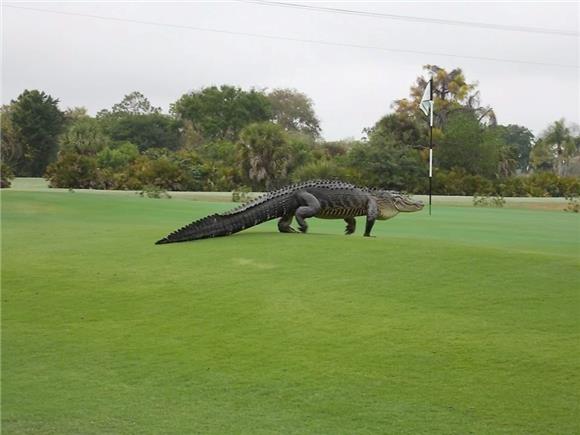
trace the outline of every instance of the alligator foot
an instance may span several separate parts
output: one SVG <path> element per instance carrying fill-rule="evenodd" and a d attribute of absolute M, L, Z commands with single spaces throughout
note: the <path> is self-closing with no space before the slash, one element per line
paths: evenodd
<path fill-rule="evenodd" d="M 279 231 L 282 233 L 297 233 L 298 231 L 292 227 L 290 226 L 286 226 L 288 227 L 279 227 Z"/>
<path fill-rule="evenodd" d="M 300 226 L 298 227 L 299 231 L 303 233 L 307 233 L 308 227 L 309 226 L 304 225 L 306 226 Z"/>
<path fill-rule="evenodd" d="M 356 220 L 353 218 L 346 218 L 344 219 L 347 224 L 345 231 L 346 236 L 347 235 L 350 235 L 354 233 L 356 228 Z"/>

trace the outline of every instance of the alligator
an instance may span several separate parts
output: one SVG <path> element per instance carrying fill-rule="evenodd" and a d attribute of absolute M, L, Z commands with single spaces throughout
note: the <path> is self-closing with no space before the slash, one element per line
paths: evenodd
<path fill-rule="evenodd" d="M 345 235 L 354 234 L 356 226 L 355 216 L 366 216 L 366 224 L 364 236 L 369 237 L 376 220 L 386 220 L 395 216 L 400 212 L 414 212 L 423 209 L 423 203 L 412 199 L 404 194 L 392 191 L 359 187 L 346 182 L 331 180 L 314 180 L 288 186 L 268 193 L 234 209 L 224 213 L 211 215 L 191 223 L 158 240 L 155 244 L 163 244 L 196 240 L 230 235 L 273 219 L 279 219 L 278 230 L 283 233 L 297 232 L 291 225 L 294 217 L 298 224 L 298 230 L 303 233 L 307 232 L 308 226 L 306 219 L 312 217 L 327 219 L 344 219 L 346 226 Z"/>

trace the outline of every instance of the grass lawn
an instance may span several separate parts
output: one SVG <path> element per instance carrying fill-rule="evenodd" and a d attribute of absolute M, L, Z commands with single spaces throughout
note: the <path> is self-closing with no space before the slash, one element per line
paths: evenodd
<path fill-rule="evenodd" d="M 580 294 L 580 216 L 565 212 L 437 206 L 431 218 L 425 211 L 375 224 L 376 239 L 362 238 L 362 221 L 355 236 L 342 236 L 342 221 L 310 220 L 310 234 L 278 234 L 274 221 L 230 237 L 155 247 L 154 241 L 196 218 L 230 208 L 229 204 L 62 192 L 2 192 L 2 432 L 6 434 L 259 433 L 369 434 L 374 433 L 419 434 L 580 433 Z"/>

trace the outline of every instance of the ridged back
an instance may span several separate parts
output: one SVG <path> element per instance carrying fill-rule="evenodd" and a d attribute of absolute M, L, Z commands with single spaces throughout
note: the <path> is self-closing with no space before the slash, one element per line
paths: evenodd
<path fill-rule="evenodd" d="M 214 214 L 193 222 L 175 231 L 163 239 L 159 240 L 156 244 L 161 244 L 195 240 L 216 237 L 227 236 L 270 220 L 281 217 L 290 209 L 294 207 L 292 194 L 288 194 L 269 197 L 267 201 L 257 201 L 227 212 L 220 214 Z"/>
<path fill-rule="evenodd" d="M 287 186 L 278 190 L 267 193 L 247 203 L 229 211 L 219 214 L 214 214 L 193 222 L 173 232 L 155 244 L 162 244 L 196 240 L 229 235 L 241 231 L 269 220 L 281 217 L 294 210 L 297 204 L 293 194 L 297 191 L 313 187 L 333 189 L 339 189 L 358 188 L 351 184 L 334 180 L 313 180 Z"/>

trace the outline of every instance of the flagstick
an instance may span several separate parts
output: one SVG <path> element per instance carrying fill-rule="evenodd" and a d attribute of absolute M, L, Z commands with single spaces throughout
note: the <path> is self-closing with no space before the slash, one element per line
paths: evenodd
<path fill-rule="evenodd" d="M 432 142 L 432 124 L 430 127 L 430 138 L 429 159 L 429 214 L 431 217 L 432 197 L 432 159 L 433 155 Z"/>
<path fill-rule="evenodd" d="M 432 73 L 428 84 L 423 93 L 419 107 L 424 114 L 429 117 L 429 128 L 430 126 L 429 134 L 430 138 L 429 151 L 429 214 L 431 217 L 432 201 L 432 177 L 433 155 L 433 114 L 434 110 L 433 91 L 433 77 Z M 429 91 L 429 99 L 427 99 L 427 91 Z"/>
<path fill-rule="evenodd" d="M 434 104 L 433 97 L 433 78 L 431 75 L 430 82 L 430 133 L 429 156 L 429 216 L 431 216 L 432 198 L 432 172 L 433 150 L 433 141 L 432 139 L 433 121 Z"/>

